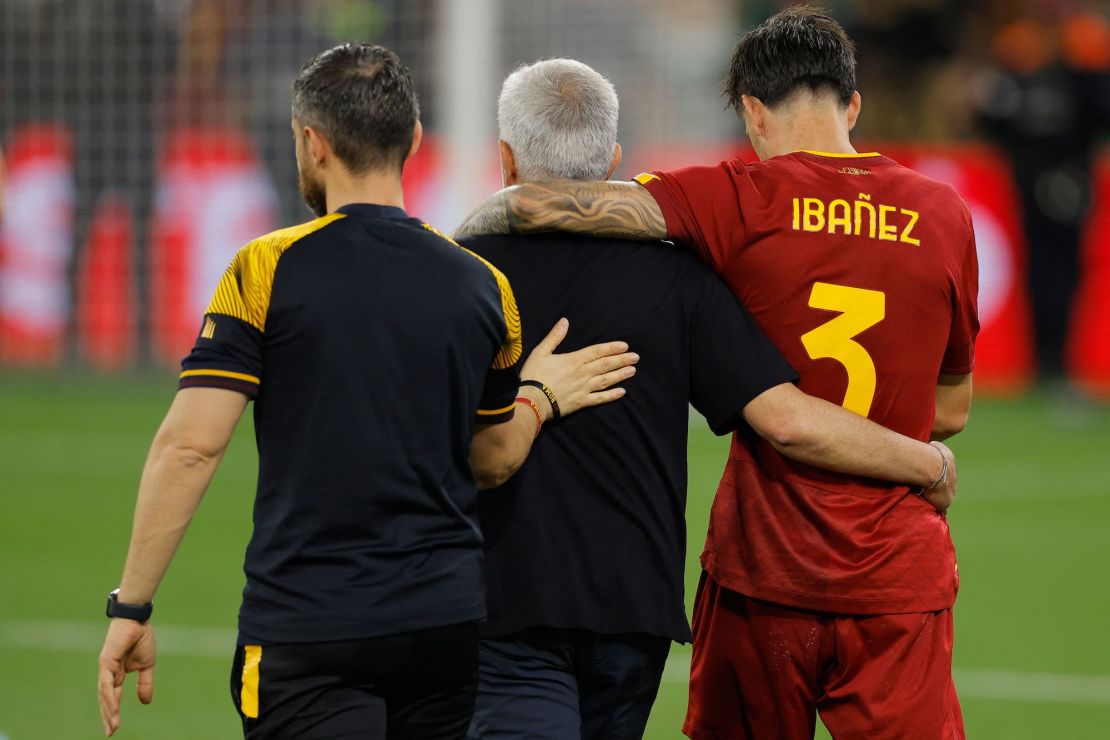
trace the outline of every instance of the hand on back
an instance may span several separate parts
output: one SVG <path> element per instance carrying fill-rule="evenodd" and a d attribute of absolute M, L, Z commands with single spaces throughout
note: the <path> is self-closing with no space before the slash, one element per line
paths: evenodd
<path fill-rule="evenodd" d="M 625 389 L 613 386 L 633 376 L 636 371 L 635 365 L 639 359 L 638 355 L 628 351 L 628 343 L 621 341 L 605 342 L 564 354 L 553 354 L 569 331 L 569 323 L 565 318 L 559 320 L 549 333 L 535 348 L 525 361 L 521 371 L 521 380 L 534 380 L 546 385 L 558 403 L 560 415 L 567 415 L 581 409 L 614 401 L 625 395 Z"/>

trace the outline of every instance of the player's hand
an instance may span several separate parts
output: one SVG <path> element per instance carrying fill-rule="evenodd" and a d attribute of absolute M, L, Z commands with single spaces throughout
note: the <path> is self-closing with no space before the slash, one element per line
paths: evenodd
<path fill-rule="evenodd" d="M 951 450 L 938 440 L 930 443 L 941 452 L 948 464 L 946 479 L 935 488 L 923 491 L 922 494 L 926 501 L 933 505 L 938 513 L 944 514 L 953 502 L 956 495 L 957 485 L 957 474 L 955 457 Z"/>
<path fill-rule="evenodd" d="M 567 335 L 570 323 L 564 318 L 559 320 L 549 333 L 535 348 L 526 360 L 521 371 L 521 379 L 541 381 L 554 393 L 562 415 L 568 415 L 580 409 L 615 401 L 625 395 L 625 389 L 613 386 L 633 376 L 636 371 L 635 364 L 639 359 L 639 355 L 629 352 L 627 342 L 615 341 L 593 345 L 571 353 L 554 354 L 555 350 Z M 539 404 L 548 412 L 550 420 L 550 403 Z"/>
<path fill-rule="evenodd" d="M 142 704 L 149 704 L 153 697 L 154 666 L 156 657 L 156 648 L 153 630 L 150 623 L 141 624 L 133 620 L 123 619 L 112 619 L 103 647 L 99 657 L 98 697 L 105 736 L 111 736 L 120 726 L 119 709 L 126 673 L 138 671 L 137 694 Z"/>

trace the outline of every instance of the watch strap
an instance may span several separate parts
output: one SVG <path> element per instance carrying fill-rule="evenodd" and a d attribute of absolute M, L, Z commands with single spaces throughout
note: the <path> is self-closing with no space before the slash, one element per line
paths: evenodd
<path fill-rule="evenodd" d="M 118 598 L 119 588 L 109 593 L 106 610 L 106 616 L 110 618 L 119 618 L 132 620 L 141 623 L 145 623 L 150 619 L 153 609 L 152 601 L 144 604 L 131 604 L 120 602 Z"/>

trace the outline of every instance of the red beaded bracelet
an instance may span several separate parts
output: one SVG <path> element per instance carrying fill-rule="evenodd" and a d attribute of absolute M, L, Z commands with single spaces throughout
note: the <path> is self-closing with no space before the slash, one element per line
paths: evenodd
<path fill-rule="evenodd" d="M 519 396 L 514 400 L 518 404 L 526 404 L 532 410 L 536 417 L 537 424 L 535 436 L 538 437 L 542 428 L 543 422 L 543 416 L 537 404 L 532 400 L 526 397 Z"/>

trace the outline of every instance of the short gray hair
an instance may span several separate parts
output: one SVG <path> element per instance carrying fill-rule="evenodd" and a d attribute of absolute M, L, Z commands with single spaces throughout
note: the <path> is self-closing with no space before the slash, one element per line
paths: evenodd
<path fill-rule="evenodd" d="M 527 181 L 576 180 L 601 180 L 607 177 L 617 139 L 619 103 L 614 87 L 606 78 L 585 64 L 572 59 L 551 59 L 518 68 L 503 83 L 498 104 L 498 121 L 501 138 L 512 150 L 520 179 Z"/>

